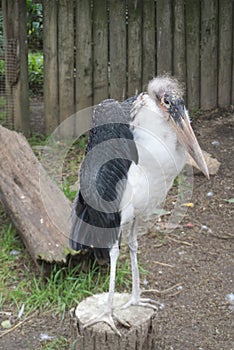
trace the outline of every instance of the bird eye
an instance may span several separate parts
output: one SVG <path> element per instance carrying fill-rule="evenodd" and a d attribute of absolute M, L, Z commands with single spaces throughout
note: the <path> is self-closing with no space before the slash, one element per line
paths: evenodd
<path fill-rule="evenodd" d="M 168 110 L 171 106 L 171 102 L 166 98 L 165 97 L 164 95 L 161 100 L 161 105 L 167 108 Z"/>
<path fill-rule="evenodd" d="M 168 109 L 170 107 L 171 103 L 166 99 L 164 99 L 164 104 Z"/>

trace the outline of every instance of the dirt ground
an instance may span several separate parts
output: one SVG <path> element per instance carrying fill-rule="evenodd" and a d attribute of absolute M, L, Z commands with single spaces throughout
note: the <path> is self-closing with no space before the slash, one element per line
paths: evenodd
<path fill-rule="evenodd" d="M 226 296 L 234 294 L 234 225 L 233 212 L 234 204 L 225 201 L 234 197 L 233 185 L 234 165 L 233 159 L 234 143 L 234 113 L 216 111 L 211 113 L 202 115 L 193 125 L 202 148 L 211 154 L 221 162 L 220 170 L 209 181 L 199 174 L 195 175 L 193 195 L 191 201 L 195 206 L 188 208 L 187 213 L 180 226 L 169 235 L 158 232 L 151 226 L 148 234 L 139 237 L 139 245 L 141 265 L 149 271 L 142 286 L 146 289 L 154 289 L 147 296 L 156 297 L 165 304 L 165 308 L 158 311 L 157 341 L 158 347 L 154 350 L 234 350 L 234 304 Z M 63 336 L 69 339 L 70 335 L 69 316 L 63 322 L 54 315 L 44 315 L 43 317 L 33 318 L 14 331 L 0 339 L 0 350 L 7 350 L 44 349 L 40 340 L 40 334 L 46 333 L 56 337 Z"/>

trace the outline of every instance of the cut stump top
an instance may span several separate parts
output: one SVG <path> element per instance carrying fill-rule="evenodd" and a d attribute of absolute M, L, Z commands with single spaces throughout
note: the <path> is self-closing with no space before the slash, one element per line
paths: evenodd
<path fill-rule="evenodd" d="M 155 312 L 152 308 L 148 308 L 139 306 L 131 306 L 125 309 L 120 308 L 129 301 L 131 297 L 131 295 L 127 293 L 115 293 L 114 298 L 114 314 L 120 319 L 131 325 L 133 327 L 138 327 L 142 325 L 142 323 L 148 322 Z M 77 307 L 75 311 L 75 315 L 81 324 L 85 324 L 92 318 L 99 315 L 100 313 L 104 311 L 107 304 L 108 297 L 108 293 L 104 293 L 100 294 L 97 294 L 87 298 L 80 303 Z M 95 331 L 100 331 L 100 324 L 103 331 L 107 332 L 114 333 L 114 332 L 105 322 L 95 324 L 91 327 Z"/>
<path fill-rule="evenodd" d="M 118 318 L 130 325 L 129 329 L 119 324 L 115 317 L 114 318 L 115 324 L 121 335 L 121 337 L 112 330 L 108 324 L 100 322 L 83 329 L 83 325 L 96 316 L 100 315 L 105 310 L 109 293 L 102 293 L 87 298 L 80 303 L 76 308 L 71 320 L 72 334 L 72 339 L 76 350 L 89 350 L 93 349 L 112 350 L 157 350 L 155 334 L 156 314 L 154 309 L 138 306 L 131 306 L 125 309 L 121 309 L 120 307 L 128 302 L 132 295 L 125 293 L 115 293 L 114 298 L 114 314 Z"/>

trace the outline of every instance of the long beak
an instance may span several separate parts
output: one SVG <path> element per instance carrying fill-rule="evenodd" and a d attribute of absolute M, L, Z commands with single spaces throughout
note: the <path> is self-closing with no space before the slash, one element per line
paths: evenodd
<path fill-rule="evenodd" d="M 170 115 L 170 120 L 174 129 L 175 129 L 179 142 L 183 145 L 189 154 L 193 159 L 199 168 L 209 180 L 209 174 L 207 166 L 201 149 L 193 130 L 191 126 L 188 114 L 182 102 L 178 107 L 178 104 Z"/>

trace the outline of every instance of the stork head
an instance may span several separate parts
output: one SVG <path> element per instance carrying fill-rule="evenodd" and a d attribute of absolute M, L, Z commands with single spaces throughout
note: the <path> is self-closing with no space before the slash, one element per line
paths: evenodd
<path fill-rule="evenodd" d="M 151 98 L 156 102 L 156 104 L 164 118 L 165 118 L 174 130 L 180 143 L 182 144 L 193 159 L 199 168 L 207 178 L 209 178 L 209 174 L 207 166 L 202 152 L 196 137 L 191 126 L 189 116 L 182 97 L 183 95 L 183 88 L 176 79 L 166 76 L 154 78 L 149 84 L 148 87 L 148 93 Z"/>

